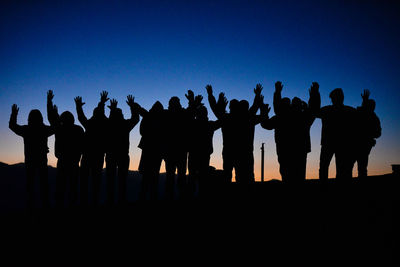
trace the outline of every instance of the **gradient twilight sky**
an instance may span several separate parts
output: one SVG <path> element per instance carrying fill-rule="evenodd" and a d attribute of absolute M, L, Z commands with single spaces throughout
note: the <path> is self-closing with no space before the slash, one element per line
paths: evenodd
<path fill-rule="evenodd" d="M 376 113 L 380 117 L 383 131 L 370 157 L 369 173 L 373 175 L 391 172 L 390 164 L 400 163 L 400 89 L 400 7 L 392 1 L 151 1 L 0 1 L 0 161 L 8 163 L 23 162 L 23 140 L 7 128 L 12 103 L 18 104 L 20 108 L 18 123 L 26 124 L 29 111 L 38 107 L 46 118 L 46 91 L 52 89 L 56 95 L 54 101 L 61 111 L 69 110 L 76 114 L 73 98 L 78 95 L 83 96 L 85 113 L 90 116 L 99 99 L 100 90 L 108 90 L 111 98 L 116 98 L 126 117 L 130 114 L 125 101 L 126 95 L 133 94 L 137 102 L 148 109 L 158 99 L 166 106 L 170 97 L 175 95 L 181 98 L 181 103 L 186 105 L 185 93 L 188 88 L 206 97 L 205 84 L 212 84 L 216 95 L 223 90 L 228 98 L 253 100 L 253 89 L 258 82 L 263 84 L 265 101 L 271 104 L 275 81 L 280 80 L 285 84 L 283 95 L 308 100 L 308 88 L 314 80 L 319 82 L 323 106 L 329 104 L 329 92 L 336 87 L 343 87 L 346 105 L 360 106 L 362 89 L 368 88 L 377 103 Z M 280 178 L 272 132 L 257 126 L 255 137 L 255 175 L 260 178 L 260 147 L 262 142 L 266 143 L 265 178 Z M 311 129 L 312 151 L 308 157 L 307 178 L 316 178 L 318 173 L 321 123 L 317 119 Z M 137 170 L 141 151 L 137 147 L 140 137 L 137 125 L 131 133 L 130 157 L 131 161 L 130 169 Z M 214 137 L 214 151 L 211 162 L 216 168 L 222 168 L 222 134 L 218 130 Z M 49 163 L 54 166 L 54 136 L 49 141 Z M 334 159 L 330 169 L 331 177 L 335 174 Z"/>

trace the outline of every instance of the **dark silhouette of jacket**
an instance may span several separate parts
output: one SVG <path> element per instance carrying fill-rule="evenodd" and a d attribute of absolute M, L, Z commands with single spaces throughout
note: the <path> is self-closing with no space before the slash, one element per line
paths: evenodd
<path fill-rule="evenodd" d="M 74 117 L 72 113 L 68 111 L 66 111 L 59 115 L 57 108 L 52 101 L 52 93 L 50 90 L 48 94 L 47 108 L 48 120 L 55 130 L 55 155 L 58 159 L 57 164 L 56 191 L 56 205 L 60 207 L 64 206 L 65 194 L 67 190 L 67 184 L 69 184 L 69 201 L 71 205 L 76 204 L 78 199 L 78 186 L 79 164 L 82 153 L 84 130 L 79 126 L 74 124 Z"/>
<path fill-rule="evenodd" d="M 28 209 L 32 209 L 34 206 L 34 178 L 37 172 L 38 173 L 40 184 L 40 195 L 42 203 L 44 207 L 49 207 L 49 188 L 48 181 L 47 158 L 47 153 L 50 151 L 47 145 L 48 137 L 54 134 L 54 130 L 51 126 L 44 125 L 42 115 L 40 111 L 36 109 L 30 111 L 28 118 L 28 125 L 20 125 L 17 123 L 18 107 L 13 105 L 11 116 L 10 115 L 9 127 L 12 131 L 23 138 L 24 142 L 24 150 L 27 179 L 27 203 Z"/>

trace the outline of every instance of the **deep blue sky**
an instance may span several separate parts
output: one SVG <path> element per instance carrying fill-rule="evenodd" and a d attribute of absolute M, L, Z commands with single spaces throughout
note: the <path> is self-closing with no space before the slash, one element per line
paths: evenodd
<path fill-rule="evenodd" d="M 28 1 L 2 1 L 0 7 L 0 161 L 11 163 L 23 161 L 23 141 L 8 129 L 8 121 L 11 105 L 16 102 L 20 107 L 19 123 L 26 123 L 29 110 L 39 108 L 45 116 L 46 90 L 53 89 L 56 95 L 54 100 L 60 111 L 69 110 L 75 112 L 73 97 L 80 94 L 86 103 L 84 110 L 89 116 L 97 103 L 100 90 L 108 90 L 119 102 L 127 117 L 129 110 L 124 101 L 125 96 L 132 93 L 141 105 L 148 108 L 158 99 L 166 106 L 170 96 L 177 95 L 185 105 L 184 94 L 188 88 L 205 95 L 204 85 L 211 83 L 216 93 L 223 90 L 229 98 L 252 100 L 255 83 L 263 83 L 266 102 L 272 103 L 274 81 L 281 80 L 285 85 L 283 95 L 291 97 L 298 96 L 307 100 L 307 91 L 312 81 L 319 81 L 323 105 L 329 104 L 328 92 L 337 87 L 342 87 L 345 93 L 345 104 L 356 106 L 361 103 L 360 93 L 367 87 L 377 103 L 376 111 L 382 122 L 383 134 L 371 155 L 370 172 L 376 174 L 390 172 L 390 164 L 400 163 L 400 127 L 398 121 L 400 114 L 400 50 L 400 8 L 395 2 L 381 1 L 161 1 Z M 259 146 L 266 141 L 266 177 L 279 178 L 273 133 L 257 126 L 255 142 L 256 176 L 259 177 Z M 320 134 L 320 122 L 316 121 L 312 128 L 312 151 L 309 157 L 308 177 L 317 177 Z M 136 127 L 131 134 L 131 169 L 137 169 L 140 153 L 138 147 L 139 134 Z M 215 152 L 212 157 L 212 164 L 221 168 L 221 133 L 217 132 L 214 139 Z M 50 138 L 49 162 L 54 165 L 53 138 Z"/>

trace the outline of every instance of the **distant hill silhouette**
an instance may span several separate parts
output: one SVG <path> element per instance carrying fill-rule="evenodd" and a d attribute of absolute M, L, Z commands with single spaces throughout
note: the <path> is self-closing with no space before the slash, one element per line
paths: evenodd
<path fill-rule="evenodd" d="M 14 164 L 10 165 L 5 163 L 0 162 L 0 213 L 15 210 L 24 210 L 26 203 L 26 183 L 25 164 L 23 163 Z M 128 202 L 134 202 L 138 200 L 141 179 L 141 175 L 136 171 L 128 171 L 127 192 L 127 198 Z M 49 177 L 50 193 L 51 205 L 54 206 L 56 168 L 49 166 L 48 169 Z M 101 200 L 100 198 L 101 204 L 105 202 L 106 195 L 105 188 L 106 183 L 105 178 L 106 176 L 105 169 L 103 169 L 102 177 Z M 161 173 L 160 178 L 159 191 L 161 199 L 164 193 L 165 173 Z M 36 192 L 39 189 L 38 180 L 35 186 Z M 38 197 L 34 202 L 39 203 Z"/>

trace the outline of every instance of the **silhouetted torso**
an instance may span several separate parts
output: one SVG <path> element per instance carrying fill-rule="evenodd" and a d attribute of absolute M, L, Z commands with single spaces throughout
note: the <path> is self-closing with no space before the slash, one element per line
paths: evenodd
<path fill-rule="evenodd" d="M 318 117 L 321 117 L 322 122 L 321 145 L 327 145 L 337 147 L 345 147 L 343 146 L 351 145 L 354 140 L 355 130 L 356 114 L 354 108 L 346 105 L 338 106 L 329 105 L 321 108 Z"/>
<path fill-rule="evenodd" d="M 129 146 L 130 132 L 135 126 L 139 122 L 139 118 L 138 114 L 135 118 L 129 119 L 115 119 L 109 118 L 107 127 L 108 129 L 108 137 L 107 135 L 108 142 L 107 153 L 127 155 L 129 152 Z"/>

